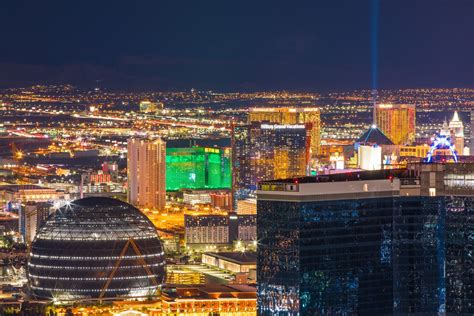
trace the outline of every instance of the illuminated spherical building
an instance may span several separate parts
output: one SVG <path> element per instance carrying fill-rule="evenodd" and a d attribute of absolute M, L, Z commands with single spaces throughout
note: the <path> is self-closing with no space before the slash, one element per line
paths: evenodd
<path fill-rule="evenodd" d="M 101 198 L 84 198 L 67 204 L 56 211 L 39 231 L 32 245 L 28 265 L 29 289 L 35 298 L 58 300 L 99 299 L 126 297 L 145 297 L 154 293 L 164 283 L 165 273 L 165 260 L 162 245 L 154 225 L 136 208 L 117 199 Z"/>

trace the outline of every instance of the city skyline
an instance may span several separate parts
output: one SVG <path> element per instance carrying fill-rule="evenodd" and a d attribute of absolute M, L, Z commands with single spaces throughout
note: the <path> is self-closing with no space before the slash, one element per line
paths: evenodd
<path fill-rule="evenodd" d="M 239 316 L 474 314 L 474 40 L 474 0 L 345 0 L 229 2 L 100 1 L 66 2 L 20 0 L 3 4 L 0 16 L 3 44 L 0 54 L 0 315 L 208 316 L 212 315 Z"/>

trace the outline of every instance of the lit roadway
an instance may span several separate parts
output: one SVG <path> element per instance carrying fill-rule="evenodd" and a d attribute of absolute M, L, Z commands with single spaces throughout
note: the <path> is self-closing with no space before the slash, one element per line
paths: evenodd
<path fill-rule="evenodd" d="M 132 120 L 133 119 L 108 116 L 92 115 L 93 114 L 85 115 L 81 115 L 76 113 L 71 115 L 71 116 L 75 118 L 90 119 L 100 120 L 113 121 L 118 121 L 131 122 Z"/>
<path fill-rule="evenodd" d="M 20 137 L 33 138 L 47 139 L 50 137 L 47 135 L 35 134 L 31 134 L 21 129 L 17 129 L 15 130 L 7 130 L 8 133 L 13 135 L 16 136 Z"/>
<path fill-rule="evenodd" d="M 146 123 L 156 124 L 177 127 L 183 127 L 197 129 L 195 128 L 211 129 L 215 129 L 224 131 L 230 131 L 232 130 L 228 127 L 222 126 L 217 126 L 204 124 L 190 123 L 172 121 L 156 120 L 147 120 Z"/>
<path fill-rule="evenodd" d="M 212 124 L 199 123 L 195 122 L 188 122 L 190 121 L 197 121 L 196 119 L 187 117 L 179 117 L 172 120 L 162 119 L 156 119 L 150 118 L 146 119 L 123 117 L 113 116 L 109 115 L 91 114 L 81 114 L 65 111 L 53 111 L 38 109 L 27 109 L 23 108 L 21 109 L 15 108 L 17 109 L 9 109 L 19 112 L 26 112 L 30 113 L 48 115 L 68 115 L 74 118 L 86 119 L 99 120 L 111 121 L 126 122 L 133 122 L 139 120 L 146 123 L 178 127 L 211 129 L 224 130 L 230 131 L 230 128 L 224 124 L 220 123 L 216 125 Z M 181 120 L 187 120 L 187 122 L 178 121 Z M 29 137 L 38 137 L 33 135 Z"/>

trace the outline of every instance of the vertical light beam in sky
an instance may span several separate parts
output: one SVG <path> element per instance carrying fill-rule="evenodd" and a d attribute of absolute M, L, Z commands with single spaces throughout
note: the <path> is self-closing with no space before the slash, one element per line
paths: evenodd
<path fill-rule="evenodd" d="M 379 22 L 379 0 L 371 0 L 371 57 L 372 91 L 373 113 L 373 124 L 376 124 L 376 109 L 378 82 L 378 44 Z"/>

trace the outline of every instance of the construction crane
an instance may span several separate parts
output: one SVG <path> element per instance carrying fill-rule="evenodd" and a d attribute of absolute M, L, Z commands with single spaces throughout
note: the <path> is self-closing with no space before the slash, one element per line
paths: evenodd
<path fill-rule="evenodd" d="M 144 259 L 142 254 L 133 238 L 130 238 L 126 243 L 123 248 L 110 274 L 101 290 L 99 297 L 99 300 L 103 298 L 114 277 L 117 272 L 121 262 L 127 251 L 130 246 L 131 246 L 137 256 L 137 262 L 143 267 L 147 274 L 147 275 L 151 277 L 151 282 L 156 286 L 160 286 L 145 260 Z"/>

